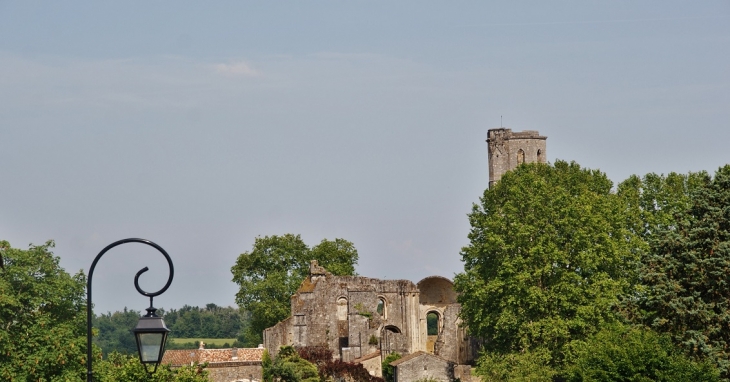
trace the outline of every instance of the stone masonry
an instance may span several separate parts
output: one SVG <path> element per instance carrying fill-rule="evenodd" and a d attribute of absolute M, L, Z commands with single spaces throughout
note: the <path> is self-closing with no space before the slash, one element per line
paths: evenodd
<path fill-rule="evenodd" d="M 488 130 L 488 137 L 489 187 L 501 179 L 505 173 L 516 168 L 519 164 L 526 163 L 546 163 L 546 136 L 540 136 L 538 131 L 530 131 L 514 132 L 510 129 L 502 128 Z"/>
<path fill-rule="evenodd" d="M 335 358 L 348 362 L 358 360 L 372 360 L 375 352 L 380 360 L 392 352 L 406 355 L 421 351 L 438 357 L 454 365 L 471 363 L 474 359 L 476 348 L 474 340 L 467 336 L 458 316 L 460 309 L 451 280 L 438 276 L 427 277 L 416 284 L 406 280 L 384 280 L 358 276 L 335 276 L 313 261 L 310 267 L 310 273 L 291 300 L 291 317 L 264 331 L 264 346 L 272 356 L 276 355 L 280 347 L 285 345 L 302 346 L 325 346 L 332 350 Z M 379 367 L 368 367 L 370 362 L 361 362 L 374 375 L 380 375 Z M 429 325 L 427 318 L 430 314 L 434 318 Z"/>

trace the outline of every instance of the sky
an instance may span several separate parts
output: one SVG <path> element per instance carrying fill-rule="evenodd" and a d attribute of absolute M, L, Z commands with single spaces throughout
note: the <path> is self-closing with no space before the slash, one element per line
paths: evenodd
<path fill-rule="evenodd" d="M 115 240 L 131 237 L 150 239 L 166 249 L 176 266 L 172 286 L 154 301 L 157 307 L 179 308 L 185 305 L 235 305 L 236 286 L 229 271 L 239 254 L 250 251 L 257 236 L 298 233 L 310 247 L 325 239 L 343 238 L 354 243 L 359 253 L 358 274 L 375 278 L 419 280 L 430 275 L 452 276 L 463 270 L 459 252 L 468 242 L 468 213 L 488 186 L 487 129 L 503 126 L 515 131 L 536 130 L 547 137 L 547 158 L 567 160 L 605 172 L 616 184 L 633 174 L 713 171 L 730 161 L 730 3 L 726 1 L 506 1 L 190 2 L 186 1 L 54 2 L 0 0 L 0 238 L 20 249 L 54 239 L 61 266 L 71 273 L 87 272 L 96 254 Z M 141 244 L 125 244 L 105 254 L 95 269 L 93 284 L 95 312 L 145 308 L 149 302 L 133 288 L 134 274 L 146 265 L 151 270 L 139 278 L 142 288 L 152 292 L 164 286 L 169 273 L 163 256 Z"/>

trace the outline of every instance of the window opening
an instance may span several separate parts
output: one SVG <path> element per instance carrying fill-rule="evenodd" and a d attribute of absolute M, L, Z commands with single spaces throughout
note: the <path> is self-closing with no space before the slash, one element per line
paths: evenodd
<path fill-rule="evenodd" d="M 339 298 L 337 301 L 337 319 L 342 321 L 347 320 L 348 306 L 348 300 L 345 298 Z"/>
<path fill-rule="evenodd" d="M 383 318 L 386 318 L 386 306 L 385 299 L 381 297 L 380 297 L 378 301 L 377 307 L 376 310 L 379 315 Z"/>
<path fill-rule="evenodd" d="M 520 149 L 517 154 L 517 164 L 519 165 L 525 162 L 525 152 L 521 149 Z"/>
<path fill-rule="evenodd" d="M 426 317 L 427 319 L 427 335 L 431 336 L 432 335 L 438 335 L 439 333 L 439 315 L 435 312 L 429 312 Z"/>

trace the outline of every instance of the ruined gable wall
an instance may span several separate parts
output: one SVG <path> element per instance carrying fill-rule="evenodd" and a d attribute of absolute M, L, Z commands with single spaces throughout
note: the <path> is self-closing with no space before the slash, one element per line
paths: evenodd
<path fill-rule="evenodd" d="M 280 322 L 275 326 L 265 329 L 263 335 L 264 347 L 273 359 L 277 355 L 280 347 L 286 345 L 291 345 L 293 341 L 293 326 L 292 328 L 293 317 L 288 317 L 288 318 Z"/>
<path fill-rule="evenodd" d="M 449 382 L 453 380 L 454 376 L 454 364 L 435 356 L 423 354 L 419 356 L 402 363 L 397 364 L 395 372 L 396 378 L 396 382 L 410 382 L 429 378 L 436 381 L 443 382 Z"/>
<path fill-rule="evenodd" d="M 290 326 L 292 346 L 326 346 L 333 351 L 335 358 L 342 357 L 342 347 L 349 348 L 346 359 L 352 359 L 364 356 L 380 349 L 380 339 L 384 327 L 397 328 L 401 335 L 391 335 L 391 339 L 417 333 L 413 325 L 413 317 L 417 315 L 417 302 L 418 290 L 412 282 L 404 280 L 382 280 L 356 276 L 335 276 L 325 272 L 312 275 L 303 282 L 297 294 L 292 297 L 292 314 Z M 395 343 L 400 351 L 411 351 L 410 341 L 396 338 Z M 338 300 L 346 301 L 346 306 L 340 307 L 346 310 L 344 315 L 338 314 Z M 378 313 L 378 304 L 381 297 L 385 302 L 383 315 Z M 286 338 L 283 328 L 277 329 L 275 338 Z M 267 348 L 281 344 L 268 341 Z M 371 336 L 377 343 L 371 344 Z M 274 338 L 273 334 L 266 337 Z"/>

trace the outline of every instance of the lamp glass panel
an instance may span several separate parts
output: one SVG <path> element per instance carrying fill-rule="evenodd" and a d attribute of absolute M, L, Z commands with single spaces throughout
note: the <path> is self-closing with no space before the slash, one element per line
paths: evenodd
<path fill-rule="evenodd" d="M 163 333 L 138 333 L 139 341 L 141 362 L 159 362 L 159 357 L 163 339 Z"/>

